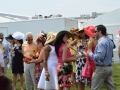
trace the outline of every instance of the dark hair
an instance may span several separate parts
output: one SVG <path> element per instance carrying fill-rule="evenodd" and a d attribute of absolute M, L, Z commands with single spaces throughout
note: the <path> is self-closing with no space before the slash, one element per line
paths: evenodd
<path fill-rule="evenodd" d="M 58 38 L 54 44 L 55 48 L 55 53 L 56 51 L 57 56 L 59 56 L 59 52 L 58 51 L 62 43 L 64 43 L 63 38 L 65 35 L 64 33 L 63 35 L 62 35 Z"/>
<path fill-rule="evenodd" d="M 23 44 L 23 39 L 19 40 L 16 40 L 21 44 Z"/>
<path fill-rule="evenodd" d="M 98 26 L 94 26 L 96 27 L 98 31 L 101 31 L 102 35 L 106 35 L 106 31 L 107 31 L 105 26 L 103 25 L 96 25 Z"/>
<path fill-rule="evenodd" d="M 41 35 L 46 39 L 47 38 L 47 34 L 45 32 L 44 35 Z"/>
<path fill-rule="evenodd" d="M 85 38 L 88 39 L 90 37 L 85 33 L 84 29 L 78 32 L 81 33 L 79 32 L 83 33 L 84 31 L 85 35 Z M 83 39 L 80 37 L 79 35 L 79 39 Z"/>

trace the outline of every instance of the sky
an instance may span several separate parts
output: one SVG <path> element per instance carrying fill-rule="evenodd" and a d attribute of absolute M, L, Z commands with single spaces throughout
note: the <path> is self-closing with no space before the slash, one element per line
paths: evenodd
<path fill-rule="evenodd" d="M 0 12 L 3 12 L 13 14 L 28 16 L 34 16 L 35 14 L 38 15 L 49 16 L 51 14 L 55 14 L 53 15 L 60 14 L 64 17 L 78 17 L 82 14 L 92 14 L 92 12 L 99 12 L 97 13 L 104 12 L 109 12 L 119 8 L 120 6 L 120 0 L 0 0 Z"/>

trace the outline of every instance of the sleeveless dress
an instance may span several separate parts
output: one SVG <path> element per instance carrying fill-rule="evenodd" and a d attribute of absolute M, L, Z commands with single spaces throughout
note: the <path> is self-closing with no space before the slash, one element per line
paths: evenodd
<path fill-rule="evenodd" d="M 90 66 L 91 77 L 89 78 L 87 78 L 91 81 L 92 76 L 96 66 L 94 62 L 94 60 L 90 59 L 92 58 L 86 57 L 86 63 L 87 61 L 89 68 Z M 95 47 L 96 46 L 92 47 L 92 53 L 94 53 Z M 88 49 L 89 48 L 86 48 L 86 52 Z"/>
<path fill-rule="evenodd" d="M 83 56 L 81 57 L 77 60 L 76 61 L 76 82 L 81 82 L 86 84 L 87 86 L 90 82 L 90 80 L 88 78 L 82 77 L 82 71 L 86 64 L 86 57 Z M 84 51 L 86 47 L 81 43 L 83 41 L 81 41 L 79 46 L 78 47 L 78 53 L 83 53 L 83 51 Z M 87 44 L 87 40 L 86 38 L 86 42 Z"/>
<path fill-rule="evenodd" d="M 14 54 L 12 62 L 12 73 L 17 74 L 17 73 L 21 74 L 24 73 L 23 59 L 23 57 L 22 53 L 21 53 L 17 50 L 22 50 L 22 46 L 16 46 L 14 49 Z"/>
<path fill-rule="evenodd" d="M 58 83 L 59 87 L 66 87 L 74 85 L 73 84 L 73 75 L 72 70 L 73 68 L 71 63 L 64 63 L 62 59 L 62 55 L 63 51 L 62 50 L 63 46 L 67 45 L 66 44 L 62 44 L 59 49 L 58 63 L 57 72 L 58 70 Z M 70 50 L 68 47 L 67 54 L 67 58 L 70 58 L 71 56 Z"/>
<path fill-rule="evenodd" d="M 55 47 L 50 45 L 49 45 L 51 49 L 50 53 L 49 54 L 48 61 L 47 59 L 48 71 L 50 75 L 49 80 L 48 82 L 46 79 L 44 66 L 40 77 L 40 79 L 38 83 L 38 88 L 45 89 L 45 90 L 49 90 L 58 89 L 58 82 L 57 71 L 56 67 L 57 69 L 58 62 L 57 57 L 55 51 Z"/>

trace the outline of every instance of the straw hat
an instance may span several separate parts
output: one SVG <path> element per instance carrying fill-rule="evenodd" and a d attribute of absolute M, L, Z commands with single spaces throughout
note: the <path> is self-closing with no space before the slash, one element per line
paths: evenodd
<path fill-rule="evenodd" d="M 46 37 L 46 33 L 45 35 L 44 31 L 40 31 L 40 32 L 36 34 L 36 36 L 34 40 L 36 41 L 39 37 Z"/>
<path fill-rule="evenodd" d="M 70 34 L 71 33 L 75 35 L 79 36 L 79 32 L 78 34 L 79 30 L 79 28 L 71 28 L 70 30 Z"/>
<path fill-rule="evenodd" d="M 54 41 L 56 37 L 56 33 L 50 32 L 47 34 L 47 38 L 45 44 L 48 44 Z"/>
<path fill-rule="evenodd" d="M 20 32 L 14 32 L 12 36 L 14 38 L 18 40 L 20 40 L 24 38 L 24 34 Z"/>
<path fill-rule="evenodd" d="M 56 42 L 61 35 L 66 34 L 68 38 L 72 37 L 74 35 L 68 31 L 64 30 L 63 30 L 59 32 L 56 37 L 55 42 Z"/>
<path fill-rule="evenodd" d="M 85 34 L 89 36 L 90 37 L 95 37 L 94 30 L 95 32 L 95 27 L 93 26 L 89 26 L 85 28 L 84 29 Z"/>
<path fill-rule="evenodd" d="M 81 26 L 78 31 L 79 32 L 83 30 L 85 29 L 83 28 L 85 27 Z"/>

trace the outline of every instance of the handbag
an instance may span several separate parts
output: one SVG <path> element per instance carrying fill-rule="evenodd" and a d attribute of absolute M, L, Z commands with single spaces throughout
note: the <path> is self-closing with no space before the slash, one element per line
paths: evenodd
<path fill-rule="evenodd" d="M 91 69 L 88 65 L 84 67 L 82 71 L 82 77 L 91 78 L 92 74 Z"/>

